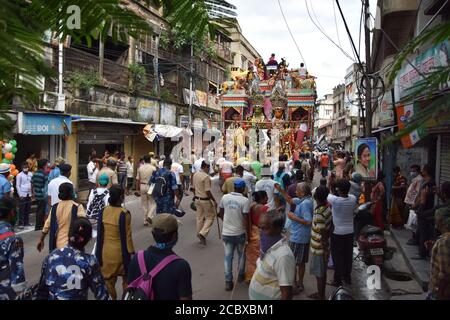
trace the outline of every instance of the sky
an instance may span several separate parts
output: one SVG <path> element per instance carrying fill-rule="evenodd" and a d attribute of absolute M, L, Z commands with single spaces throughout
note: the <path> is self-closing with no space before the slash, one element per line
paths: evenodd
<path fill-rule="evenodd" d="M 325 37 L 311 21 L 307 11 L 305 1 L 307 1 L 311 16 L 332 40 L 340 46 L 354 59 L 349 38 L 346 32 L 344 24 L 334 0 L 279 0 L 289 26 L 304 58 L 303 61 L 289 33 L 280 10 L 277 0 L 230 0 L 237 8 L 238 20 L 244 35 L 260 54 L 266 63 L 271 54 L 275 53 L 278 61 L 284 56 L 289 64 L 289 68 L 298 68 L 301 62 L 305 63 L 309 73 L 317 77 L 316 81 L 317 85 L 318 99 L 322 98 L 325 94 L 332 93 L 333 88 L 344 81 L 346 70 L 354 62 L 347 57 L 329 40 Z M 340 4 L 357 49 L 359 41 L 359 31 L 361 8 L 361 0 L 340 0 Z M 364 33 L 362 34 L 360 56 L 362 61 L 365 61 Z M 376 10 L 376 0 L 370 0 L 371 11 L 375 17 Z"/>

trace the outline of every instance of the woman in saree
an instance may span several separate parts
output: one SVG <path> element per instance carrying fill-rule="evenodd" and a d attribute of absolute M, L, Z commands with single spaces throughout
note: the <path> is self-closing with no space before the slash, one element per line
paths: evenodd
<path fill-rule="evenodd" d="M 384 230 L 385 218 L 384 214 L 385 202 L 386 195 L 385 188 L 383 181 L 386 176 L 380 171 L 377 177 L 377 183 L 373 188 L 371 194 L 371 202 L 373 203 L 372 214 L 374 219 L 375 225 L 379 227 L 380 229 Z"/>
<path fill-rule="evenodd" d="M 246 250 L 246 266 L 245 281 L 251 281 L 253 274 L 256 269 L 256 262 L 259 256 L 260 252 L 259 220 L 260 216 L 268 211 L 268 205 L 267 207 L 268 197 L 266 191 L 258 191 L 253 193 L 254 201 L 250 209 L 250 213 L 248 216 L 249 221 L 248 226 L 249 241 Z"/>

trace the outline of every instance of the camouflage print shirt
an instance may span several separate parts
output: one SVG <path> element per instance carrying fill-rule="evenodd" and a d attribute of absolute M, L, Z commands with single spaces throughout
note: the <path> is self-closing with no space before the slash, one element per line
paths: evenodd
<path fill-rule="evenodd" d="M 49 291 L 49 300 L 87 300 L 89 287 L 97 300 L 109 300 L 109 295 L 103 277 L 101 274 L 99 264 L 95 256 L 91 255 L 67 245 L 67 246 L 53 251 L 45 259 L 42 267 L 43 283 L 40 284 L 46 288 L 41 288 Z"/>
<path fill-rule="evenodd" d="M 23 291 L 26 287 L 23 259 L 24 255 L 23 242 L 20 236 L 14 234 L 12 225 L 4 221 L 0 221 L 0 300 L 5 300 L 14 299 L 17 293 Z"/>

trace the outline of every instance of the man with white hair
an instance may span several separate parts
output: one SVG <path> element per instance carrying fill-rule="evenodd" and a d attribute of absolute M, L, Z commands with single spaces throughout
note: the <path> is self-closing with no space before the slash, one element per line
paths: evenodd
<path fill-rule="evenodd" d="M 277 209 L 277 205 L 275 201 L 274 193 L 275 189 L 275 185 L 278 185 L 272 178 L 271 170 L 269 165 L 264 165 L 262 169 L 262 174 L 261 172 L 262 178 L 258 181 L 255 186 L 255 191 L 266 191 L 268 198 L 268 211 Z"/>

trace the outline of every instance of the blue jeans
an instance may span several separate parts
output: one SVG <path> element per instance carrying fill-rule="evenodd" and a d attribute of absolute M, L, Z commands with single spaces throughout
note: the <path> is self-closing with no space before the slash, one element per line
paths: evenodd
<path fill-rule="evenodd" d="M 224 244 L 225 252 L 224 269 L 225 267 L 225 279 L 228 283 L 233 281 L 233 263 L 234 253 L 236 249 L 238 254 L 239 275 L 244 277 L 245 273 L 245 258 L 246 258 L 244 250 L 245 245 L 246 241 L 246 233 L 238 236 L 222 236 Z"/>

